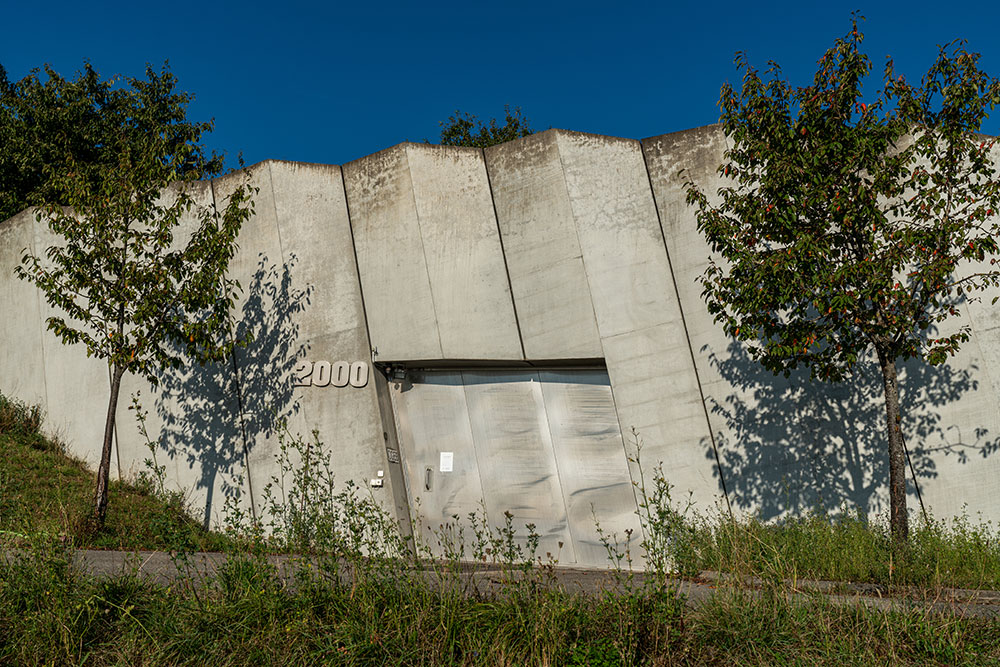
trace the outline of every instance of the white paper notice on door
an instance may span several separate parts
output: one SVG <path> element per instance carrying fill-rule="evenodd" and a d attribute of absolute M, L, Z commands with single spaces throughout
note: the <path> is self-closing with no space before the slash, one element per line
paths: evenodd
<path fill-rule="evenodd" d="M 439 472 L 453 472 L 454 452 L 440 452 Z"/>

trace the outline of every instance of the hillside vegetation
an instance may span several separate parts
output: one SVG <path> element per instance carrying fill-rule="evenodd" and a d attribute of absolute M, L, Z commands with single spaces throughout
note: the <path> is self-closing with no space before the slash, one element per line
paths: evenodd
<path fill-rule="evenodd" d="M 307 445 L 295 437 L 282 440 L 278 479 L 262 493 L 270 516 L 267 526 L 246 516 L 229 516 L 226 536 L 207 532 L 184 514 L 181 496 L 164 492 L 147 476 L 114 487 L 105 531 L 87 528 L 93 476 L 57 444 L 40 436 L 40 411 L 0 396 L 0 664 L 177 665 L 315 664 L 354 665 L 769 665 L 1000 664 L 1000 625 L 990 618 L 963 617 L 933 609 L 926 599 L 885 611 L 859 603 L 837 604 L 824 595 L 804 592 L 795 579 L 808 572 L 859 575 L 891 583 L 885 594 L 897 596 L 900 581 L 996 581 L 996 542 L 985 529 L 933 527 L 916 533 L 913 554 L 895 562 L 886 528 L 868 524 L 863 518 L 813 516 L 779 525 L 692 518 L 673 505 L 663 475 L 654 475 L 640 511 L 648 571 L 640 578 L 629 569 L 629 555 L 608 538 L 608 555 L 618 564 L 608 588 L 589 595 L 560 586 L 553 563 L 535 556 L 531 536 L 515 535 L 511 525 L 490 529 L 479 516 L 470 516 L 464 532 L 441 527 L 436 536 L 447 556 L 433 559 L 429 547 L 402 537 L 383 508 L 350 483 L 335 487 L 320 465 L 289 466 Z M 73 548 L 80 546 L 168 549 L 179 568 L 179 577 L 168 585 L 155 583 L 134 569 L 113 577 L 92 576 L 74 565 Z M 742 576 L 721 578 L 713 594 L 693 605 L 679 592 L 676 569 L 692 572 L 705 564 Z M 205 577 L 188 567 L 192 550 L 221 547 L 227 558 L 217 574 Z M 276 551 L 310 553 L 281 572 L 267 554 Z M 310 442 L 314 462 L 324 457 L 321 441 Z M 475 562 L 461 562 L 461 554 L 475 553 Z M 467 577 L 478 571 L 488 587 Z"/>
<path fill-rule="evenodd" d="M 178 494 L 157 494 L 151 481 L 146 477 L 113 481 L 107 522 L 102 530 L 93 529 L 87 517 L 92 511 L 94 475 L 83 462 L 69 455 L 61 444 L 41 434 L 42 414 L 40 410 L 0 394 L 0 544 L 14 545 L 34 535 L 52 536 L 80 548 L 103 548 L 137 550 L 165 550 L 178 547 L 179 543 L 200 550 L 219 550 L 225 543 L 220 535 L 206 531 L 184 512 L 183 497 Z"/>

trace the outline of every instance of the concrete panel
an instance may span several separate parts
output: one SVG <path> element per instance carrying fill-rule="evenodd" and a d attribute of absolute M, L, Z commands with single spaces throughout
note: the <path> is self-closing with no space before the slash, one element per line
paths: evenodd
<path fill-rule="evenodd" d="M 528 524 L 533 524 L 539 537 L 538 556 L 550 553 L 565 563 L 575 563 L 577 557 L 571 533 L 541 386 L 537 375 L 518 372 L 464 372 L 463 378 L 470 422 L 487 515 L 494 526 L 502 526 L 507 512 L 518 534 L 517 540 L 523 547 L 526 542 Z"/>
<path fill-rule="evenodd" d="M 588 283 L 556 138 L 559 131 L 552 130 L 486 149 L 485 155 L 526 356 L 531 360 L 599 358 L 603 355 Z"/>
<path fill-rule="evenodd" d="M 250 166 L 250 184 L 258 190 L 254 197 L 254 213 L 243 225 L 238 240 L 240 249 L 230 265 L 230 277 L 238 281 L 242 289 L 235 302 L 234 333 L 237 340 L 250 340 L 248 344 L 237 348 L 235 355 L 236 382 L 239 389 L 240 437 L 245 440 L 247 479 L 257 510 L 261 511 L 264 489 L 277 473 L 276 463 L 280 448 L 279 438 L 286 423 L 290 433 L 309 437 L 309 432 L 293 392 L 291 377 L 296 361 L 305 354 L 297 334 L 298 318 L 309 303 L 305 288 L 294 279 L 294 264 L 287 261 L 282 252 L 271 173 L 270 161 Z M 213 184 L 215 200 L 220 208 L 244 177 L 243 173 L 234 173 L 215 180 Z"/>
<path fill-rule="evenodd" d="M 770 518 L 819 506 L 834 510 L 842 506 L 857 506 L 875 515 L 887 511 L 884 405 L 880 376 L 872 360 L 859 365 L 852 381 L 834 385 L 811 381 L 806 370 L 792 373 L 790 378 L 776 377 L 762 368 L 714 322 L 703 301 L 698 277 L 707 268 L 710 249 L 697 230 L 695 210 L 686 204 L 685 181 L 692 180 L 713 199 L 724 181 L 717 172 L 728 142 L 718 125 L 643 140 L 647 164 L 690 336 L 695 345 L 696 363 L 734 508 Z M 938 516 L 954 516 L 966 502 L 970 512 L 982 511 L 984 518 L 996 519 L 1000 511 L 996 504 L 997 482 L 970 485 L 971 478 L 997 479 L 998 427 L 989 335 L 989 310 L 974 306 L 958 320 L 946 323 L 947 328 L 973 323 L 973 339 L 945 366 L 933 368 L 917 361 L 899 364 L 904 434 L 926 505 Z M 907 470 L 911 514 L 919 511 L 911 473 Z M 704 458 L 713 456 L 706 446 Z"/>
<path fill-rule="evenodd" d="M 372 346 L 377 349 L 379 360 L 439 359 L 443 354 L 414 196 L 405 143 L 343 166 L 344 178 Z"/>
<path fill-rule="evenodd" d="M 482 152 L 477 150 L 413 144 L 404 144 L 344 166 L 347 194 L 371 336 L 379 360 L 478 359 L 523 359 Z"/>
<path fill-rule="evenodd" d="M 600 334 L 604 338 L 661 324 L 678 317 L 667 260 L 639 144 L 634 141 L 564 132 L 557 134 L 569 194 L 592 293 Z"/>
<path fill-rule="evenodd" d="M 604 340 L 605 357 L 614 392 L 619 418 L 629 455 L 635 459 L 637 446 L 641 443 L 640 457 L 643 476 L 649 480 L 655 467 L 662 464 L 665 477 L 675 488 L 681 499 L 691 492 L 699 510 L 711 509 L 721 498 L 718 481 L 713 479 L 714 461 L 705 455 L 711 450 L 704 413 L 691 369 L 690 355 L 684 350 L 677 350 L 678 341 L 683 342 L 683 328 L 675 322 L 615 336 Z M 639 470 L 633 465 L 633 479 L 639 480 Z"/>
<path fill-rule="evenodd" d="M 693 461 L 702 472 L 693 474 L 682 467 L 665 467 L 666 478 L 682 492 L 692 491 L 702 507 L 715 503 L 719 487 L 699 482 L 711 475 L 711 466 L 702 457 L 708 434 L 698 397 L 698 386 L 655 207 L 639 142 L 576 133 L 558 132 L 558 144 L 597 321 L 623 434 L 635 427 L 643 439 L 647 470 L 660 461 Z"/>
<path fill-rule="evenodd" d="M 600 567 L 610 567 L 607 550 L 598 531 L 598 527 L 622 549 L 627 548 L 640 564 L 642 529 L 636 513 L 637 505 L 608 376 L 604 371 L 578 372 L 540 372 L 539 377 L 571 535 L 577 564 Z"/>
<path fill-rule="evenodd" d="M 33 211 L 26 211 L 0 224 L 0 342 L 5 348 L 0 357 L 0 393 L 44 408 L 46 403 L 42 349 L 42 335 L 53 335 L 45 330 L 39 311 L 40 293 L 34 285 L 16 278 L 14 272 L 26 251 L 33 252 L 34 228 L 35 222 Z"/>
<path fill-rule="evenodd" d="M 116 420 L 117 444 L 124 476 L 128 478 L 146 470 L 145 460 L 151 456 L 146 439 L 141 435 L 135 413 L 129 409 L 131 396 L 137 393 L 142 407 L 148 414 L 146 426 L 148 436 L 157 448 L 157 463 L 166 467 L 168 487 L 183 492 L 192 515 L 205 524 L 217 527 L 222 524 L 226 499 L 240 490 L 240 478 L 245 475 L 242 436 L 239 427 L 239 406 L 233 364 L 229 361 L 202 366 L 189 361 L 179 371 L 161 374 L 158 386 L 153 387 L 143 378 L 126 375 L 123 379 Z M 199 225 L 197 210 L 212 206 L 214 202 L 212 182 L 189 183 L 187 190 L 194 202 L 194 210 L 182 216 L 174 235 L 174 247 L 179 248 L 188 242 Z"/>
<path fill-rule="evenodd" d="M 411 144 L 406 144 L 421 236 L 442 348 L 443 357 L 449 359 L 494 359 L 521 360 L 523 357 L 483 155 L 479 149 Z"/>
<path fill-rule="evenodd" d="M 416 536 L 434 555 L 443 557 L 458 545 L 454 543 L 453 526 L 467 524 L 470 513 L 481 517 L 485 510 L 483 491 L 463 378 L 461 372 L 424 374 L 414 371 L 406 380 L 393 382 L 391 391 L 399 426 L 401 451 Z M 452 470 L 440 470 L 441 452 L 449 452 L 452 457 Z M 474 557 L 471 541 L 463 547 L 467 558 Z M 493 517 L 494 526 L 499 520 Z"/>
<path fill-rule="evenodd" d="M 729 368 L 731 342 L 714 322 L 701 298 L 701 287 L 696 278 L 707 268 L 710 250 L 698 231 L 694 211 L 686 205 L 684 183 L 687 178 L 695 179 L 705 191 L 714 193 L 721 184 L 716 170 L 726 146 L 725 137 L 717 125 L 643 140 L 643 147 L 649 175 L 685 319 L 687 333 L 692 344 L 701 386 L 710 414 L 712 432 L 719 447 L 731 493 L 740 494 L 740 486 L 734 491 L 731 477 L 740 476 L 741 466 L 736 463 L 727 464 L 735 456 L 741 464 L 744 460 L 737 435 L 725 418 L 725 408 L 735 400 L 740 405 L 756 405 L 750 389 L 734 387 L 734 383 L 722 378 L 720 369 Z M 712 461 L 708 469 L 718 485 L 718 471 L 715 467 L 711 440 L 703 439 L 698 451 L 691 451 L 691 460 Z M 735 509 L 756 510 L 755 500 L 748 500 L 745 504 L 735 503 Z M 777 483 L 770 479 L 766 493 L 781 496 Z M 726 447 L 737 448 L 736 452 L 723 451 Z M 677 175 L 682 168 L 686 170 L 683 178 Z M 735 371 L 728 376 L 733 379 L 739 373 Z"/>
<path fill-rule="evenodd" d="M 989 302 L 997 290 L 989 290 L 984 296 L 985 302 L 964 303 L 959 309 L 959 316 L 943 323 L 937 335 L 950 333 L 962 326 L 969 326 L 973 335 L 947 363 L 934 368 L 915 360 L 904 364 L 900 380 L 904 433 L 918 477 L 925 504 L 938 518 L 950 518 L 965 513 L 995 522 L 1000 521 L 1000 440 L 1000 394 L 997 390 L 996 375 L 1000 358 L 1000 328 L 991 325 L 996 321 Z M 910 509 L 917 512 L 917 503 L 911 500 Z"/>
<path fill-rule="evenodd" d="M 726 147 L 726 139 L 718 125 L 643 140 L 643 147 L 651 183 L 687 323 L 688 332 L 698 354 L 706 343 L 725 350 L 726 339 L 711 318 L 701 298 L 701 286 L 696 280 L 708 265 L 710 249 L 698 231 L 694 209 L 687 205 L 684 184 L 687 179 L 693 179 L 705 192 L 713 194 L 723 183 L 716 171 Z M 682 169 L 686 170 L 683 176 L 677 174 Z"/>
<path fill-rule="evenodd" d="M 45 319 L 63 312 L 47 304 L 39 291 L 38 297 L 46 395 L 46 429 L 66 444 L 68 450 L 96 469 L 99 462 L 110 395 L 109 373 L 106 362 L 95 358 L 88 358 L 84 344 L 66 345 L 46 328 Z M 44 257 L 47 249 L 62 244 L 62 237 L 53 233 L 45 223 L 39 223 L 34 226 L 33 249 L 37 256 Z M 81 327 L 79 322 L 69 322 L 73 327 Z"/>
<path fill-rule="evenodd" d="M 362 489 L 382 470 L 387 472 L 390 465 L 387 459 L 362 299 L 340 167 L 271 161 L 270 166 L 278 228 L 285 265 L 289 271 L 290 287 L 302 301 L 289 310 L 289 352 L 284 360 L 274 359 L 286 369 L 293 360 L 308 363 L 345 361 L 349 363 L 365 363 L 370 369 L 368 382 L 362 387 L 310 386 L 293 389 L 293 403 L 299 406 L 304 437 L 317 428 L 330 456 L 329 464 L 339 484 L 353 479 Z M 383 474 L 383 487 L 372 490 L 376 498 L 392 507 L 393 489 L 392 476 Z"/>

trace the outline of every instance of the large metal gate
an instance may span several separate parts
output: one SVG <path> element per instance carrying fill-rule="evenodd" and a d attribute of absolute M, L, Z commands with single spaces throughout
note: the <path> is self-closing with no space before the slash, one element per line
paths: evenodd
<path fill-rule="evenodd" d="M 476 512 L 495 528 L 504 525 L 508 511 L 523 545 L 526 524 L 533 524 L 540 537 L 538 556 L 549 554 L 565 565 L 607 566 L 607 553 L 597 529 L 598 522 L 607 536 L 615 535 L 622 546 L 630 533 L 633 553 L 640 538 L 635 499 L 607 372 L 602 370 L 507 371 L 408 371 L 404 378 L 391 382 L 391 392 L 400 430 L 399 437 L 408 494 L 416 519 L 415 530 L 439 555 L 443 550 L 435 535 L 458 518 L 468 526 L 468 513 Z"/>

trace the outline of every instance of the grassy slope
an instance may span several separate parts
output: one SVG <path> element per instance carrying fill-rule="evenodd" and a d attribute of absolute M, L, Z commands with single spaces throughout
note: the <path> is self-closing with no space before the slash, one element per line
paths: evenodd
<path fill-rule="evenodd" d="M 91 511 L 95 474 L 81 462 L 67 455 L 62 446 L 39 434 L 40 412 L 0 396 L 0 530 L 5 542 L 16 541 L 19 535 L 39 534 L 64 535 L 80 548 L 169 549 L 182 540 L 189 546 L 202 550 L 217 550 L 223 546 L 223 538 L 203 529 L 183 512 L 181 498 L 157 498 L 146 485 L 112 481 L 106 526 L 98 531 L 88 528 L 86 519 Z"/>
<path fill-rule="evenodd" d="M 326 664 L 597 665 L 952 664 L 1000 664 L 1000 626 L 991 620 L 957 619 L 919 610 L 901 615 L 830 605 L 821 596 L 806 604 L 792 603 L 786 589 L 766 587 L 761 593 L 726 587 L 704 605 L 692 610 L 669 591 L 638 589 L 616 595 L 574 596 L 546 587 L 513 585 L 496 599 L 438 594 L 388 561 L 363 559 L 354 563 L 354 580 L 339 585 L 340 576 L 318 577 L 306 564 L 293 587 L 283 585 L 266 562 L 229 544 L 230 557 L 220 577 L 200 593 L 182 580 L 170 588 L 139 579 L 133 571 L 118 578 L 94 579 L 67 567 L 67 545 L 32 538 L 18 557 L 0 563 L 0 664 Z M 93 473 L 38 434 L 38 413 L 0 397 L 0 530 L 68 535 L 89 512 Z M 147 489 L 114 483 L 105 531 L 74 538 L 74 546 L 153 548 L 212 548 L 225 545 L 182 514 L 177 498 L 160 501 Z M 743 552 L 747 562 L 760 556 Z M 719 552 L 727 541 L 716 538 Z"/>

